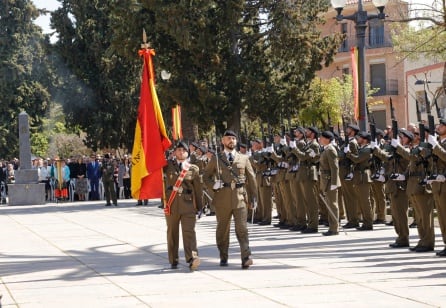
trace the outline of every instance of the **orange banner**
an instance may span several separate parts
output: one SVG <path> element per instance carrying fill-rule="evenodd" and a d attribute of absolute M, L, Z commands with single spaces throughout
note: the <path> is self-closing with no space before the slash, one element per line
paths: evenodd
<path fill-rule="evenodd" d="M 176 105 L 178 106 L 172 108 L 172 122 L 173 138 L 175 141 L 183 139 L 182 129 L 181 118 L 181 107 L 180 105 Z"/>
<path fill-rule="evenodd" d="M 358 55 L 357 48 L 352 46 L 351 51 L 351 56 L 352 76 L 353 88 L 354 108 L 354 119 L 357 120 L 359 119 L 359 95 L 358 74 Z"/>

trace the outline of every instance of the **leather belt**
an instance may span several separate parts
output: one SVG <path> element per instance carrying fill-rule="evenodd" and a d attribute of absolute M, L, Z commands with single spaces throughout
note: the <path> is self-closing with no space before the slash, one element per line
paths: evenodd
<path fill-rule="evenodd" d="M 242 183 L 235 183 L 235 188 L 239 188 L 243 187 L 244 184 Z M 223 187 L 232 187 L 230 186 L 234 184 L 229 183 L 223 183 Z"/>
<path fill-rule="evenodd" d="M 179 191 L 177 192 L 181 194 L 193 194 L 191 193 L 194 192 L 190 189 L 182 189 L 181 192 Z M 169 186 L 168 185 L 167 190 L 173 190 L 173 186 Z"/>
<path fill-rule="evenodd" d="M 419 177 L 424 176 L 424 173 L 420 172 L 409 172 L 408 176 L 411 177 Z"/>

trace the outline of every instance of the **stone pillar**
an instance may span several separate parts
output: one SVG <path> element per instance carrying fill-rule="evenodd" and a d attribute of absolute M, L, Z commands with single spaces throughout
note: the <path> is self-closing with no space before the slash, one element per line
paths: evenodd
<path fill-rule="evenodd" d="M 15 170 L 15 184 L 8 184 L 8 205 L 36 205 L 45 203 L 45 184 L 38 182 L 38 169 L 31 169 L 31 154 L 30 137 L 28 117 L 27 113 L 23 111 L 19 115 L 19 153 L 20 163 L 19 170 Z"/>
<path fill-rule="evenodd" d="M 19 115 L 19 149 L 20 169 L 31 169 L 31 155 L 30 136 L 28 116 L 26 112 L 22 111 Z"/>

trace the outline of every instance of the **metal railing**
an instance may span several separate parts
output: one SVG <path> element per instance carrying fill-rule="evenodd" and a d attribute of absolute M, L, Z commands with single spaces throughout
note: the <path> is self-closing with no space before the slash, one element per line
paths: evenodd
<path fill-rule="evenodd" d="M 392 47 L 393 45 L 391 40 L 389 36 L 384 34 L 385 35 L 375 35 L 369 36 L 369 34 L 366 38 L 366 49 L 382 48 L 387 47 Z M 342 43 L 339 49 L 339 52 L 349 52 L 351 47 L 357 46 L 357 41 L 355 36 L 354 35 L 350 35 L 346 37 L 346 38 Z"/>

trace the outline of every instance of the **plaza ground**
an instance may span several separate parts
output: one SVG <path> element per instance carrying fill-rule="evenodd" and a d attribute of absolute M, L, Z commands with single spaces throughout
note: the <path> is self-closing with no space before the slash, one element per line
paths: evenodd
<path fill-rule="evenodd" d="M 218 253 L 215 243 L 215 216 L 203 217 L 197 222 L 197 232 L 199 252 L 202 263 L 198 271 L 190 272 L 181 249 L 179 270 L 171 270 L 167 260 L 165 219 L 158 200 L 151 200 L 148 206 L 135 207 L 135 200 L 120 200 L 118 207 L 105 207 L 103 202 L 81 202 L 23 206 L 0 206 L 0 289 L 2 307 L 135 307 L 354 307 L 446 307 L 446 258 L 436 257 L 434 252 L 416 253 L 403 249 L 392 249 L 387 246 L 395 239 L 393 227 L 377 224 L 374 231 L 341 231 L 338 236 L 326 237 L 316 234 L 302 234 L 269 226 L 248 225 L 254 264 L 250 269 L 242 271 L 238 244 L 232 230 L 229 267 L 220 267 Z M 436 231 L 436 251 L 444 249 L 438 227 Z M 417 237 L 416 229 L 411 229 L 411 244 L 416 244 Z M 318 231 L 327 231 L 326 226 Z"/>

